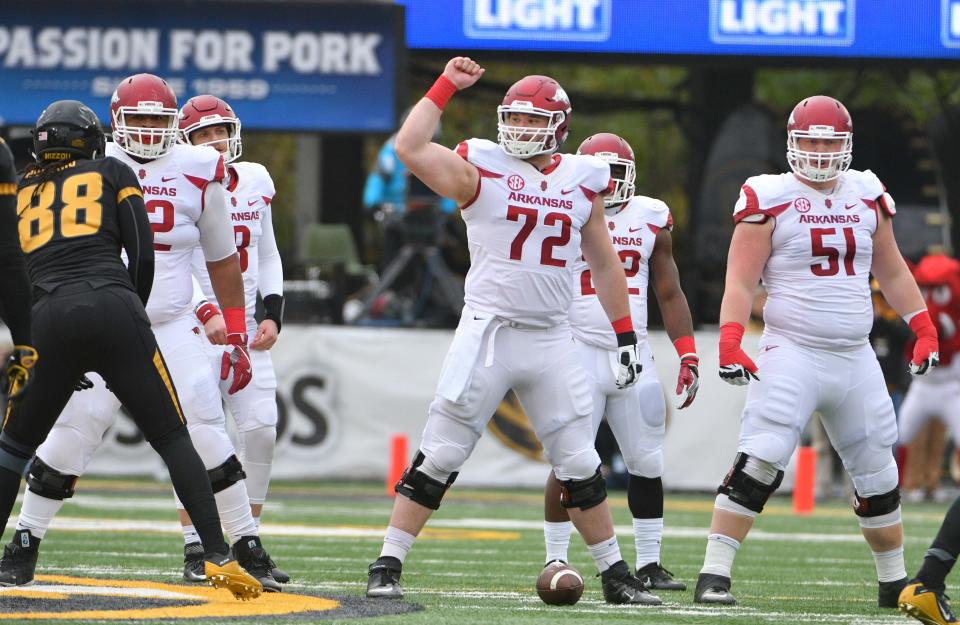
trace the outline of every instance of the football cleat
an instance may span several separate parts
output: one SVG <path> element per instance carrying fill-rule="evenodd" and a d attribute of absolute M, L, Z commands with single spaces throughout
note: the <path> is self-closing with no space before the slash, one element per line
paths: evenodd
<path fill-rule="evenodd" d="M 188 582 L 198 583 L 207 581 L 204 569 L 204 550 L 200 542 L 192 542 L 185 545 L 184 550 L 184 558 L 183 579 Z"/>
<path fill-rule="evenodd" d="M 270 572 L 272 576 L 277 582 L 281 584 L 285 584 L 290 581 L 290 577 L 288 573 L 277 567 L 276 563 L 270 557 L 269 559 Z"/>
<path fill-rule="evenodd" d="M 952 613 L 948 602 L 948 598 L 945 594 L 936 592 L 925 587 L 922 582 L 914 581 L 906 586 L 899 595 L 898 604 L 900 611 L 927 625 L 943 625 L 959 622 Z"/>
<path fill-rule="evenodd" d="M 705 573 L 700 573 L 698 578 L 694 596 L 694 602 L 699 603 L 719 605 L 736 605 L 736 598 L 730 593 L 731 581 L 729 577 Z"/>
<path fill-rule="evenodd" d="M 687 587 L 685 583 L 675 580 L 672 573 L 666 569 L 658 562 L 652 562 L 637 570 L 636 576 L 648 589 L 685 591 Z"/>
<path fill-rule="evenodd" d="M 209 583 L 215 588 L 224 588 L 228 590 L 239 600 L 247 600 L 259 597 L 263 590 L 262 584 L 241 567 L 239 563 L 228 555 L 216 554 L 210 554 L 204 558 L 204 572 Z"/>
<path fill-rule="evenodd" d="M 262 545 L 259 536 L 247 536 L 241 538 L 234 544 L 232 549 L 239 563 L 246 571 L 260 582 L 264 592 L 280 592 L 282 588 L 272 575 L 272 561 Z"/>
<path fill-rule="evenodd" d="M 38 549 L 41 539 L 35 537 L 26 529 L 16 531 L 10 544 L 4 546 L 2 559 L 0 559 L 0 586 L 20 586 L 30 584 L 34 581 L 34 576 L 38 555 Z"/>
<path fill-rule="evenodd" d="M 621 560 L 605 571 L 601 573 L 602 588 L 605 601 L 611 604 L 626 604 L 661 605 L 662 601 L 659 597 L 651 593 L 643 583 L 632 574 L 628 565 Z"/>
<path fill-rule="evenodd" d="M 402 564 L 398 558 L 387 556 L 382 556 L 368 566 L 368 582 L 366 596 L 373 598 L 403 598 L 403 591 L 399 581 L 402 569 Z"/>
<path fill-rule="evenodd" d="M 902 591 L 908 583 L 908 578 L 904 577 L 903 579 L 890 582 L 879 582 L 878 593 L 878 607 L 883 608 L 892 608 L 894 609 L 898 607 L 898 599 Z"/>

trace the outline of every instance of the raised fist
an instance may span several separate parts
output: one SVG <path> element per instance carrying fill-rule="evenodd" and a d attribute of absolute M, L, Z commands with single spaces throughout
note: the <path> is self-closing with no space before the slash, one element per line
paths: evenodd
<path fill-rule="evenodd" d="M 480 65 L 468 57 L 453 57 L 447 64 L 443 72 L 443 76 L 450 80 L 456 86 L 458 90 L 462 90 L 471 86 L 478 81 L 485 71 Z"/>

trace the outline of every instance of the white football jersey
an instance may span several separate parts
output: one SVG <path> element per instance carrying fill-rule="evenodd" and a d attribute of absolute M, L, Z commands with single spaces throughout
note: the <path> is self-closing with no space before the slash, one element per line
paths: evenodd
<path fill-rule="evenodd" d="M 266 229 L 269 233 L 274 250 L 276 245 L 272 238 L 271 215 L 271 205 L 275 192 L 274 183 L 266 168 L 259 164 L 250 162 L 237 162 L 229 165 L 231 173 L 230 182 L 225 188 L 226 202 L 233 224 L 243 281 L 247 323 L 248 327 L 253 323 L 257 294 L 260 284 L 260 243 Z M 198 247 L 193 253 L 193 270 L 207 301 L 216 302 L 202 249 Z M 264 296 L 274 291 L 265 291 Z"/>
<path fill-rule="evenodd" d="M 458 145 L 457 154 L 479 168 L 480 174 L 476 196 L 462 208 L 461 214 L 466 224 L 471 262 L 465 285 L 465 303 L 477 310 L 494 314 L 515 322 L 538 327 L 550 327 L 566 320 L 572 297 L 572 267 L 580 253 L 580 230 L 591 215 L 593 197 L 608 191 L 611 184 L 609 164 L 593 156 L 563 154 L 554 156 L 554 163 L 542 172 L 523 160 L 505 154 L 497 143 L 480 139 L 471 139 Z"/>
<path fill-rule="evenodd" d="M 141 164 L 113 143 L 107 143 L 106 155 L 118 158 L 132 169 L 140 181 L 146 208 L 153 232 L 155 256 L 155 268 L 153 286 L 146 310 L 152 323 L 161 323 L 191 311 L 193 290 L 191 275 L 191 260 L 195 249 L 199 249 L 200 232 L 197 223 L 203 209 L 203 191 L 210 181 L 220 182 L 224 175 L 224 165 L 220 154 L 210 146 L 175 145 L 169 154 Z"/>
<path fill-rule="evenodd" d="M 613 245 L 623 264 L 627 281 L 632 320 L 639 339 L 647 335 L 647 299 L 649 280 L 649 260 L 653 251 L 657 233 L 664 228 L 672 229 L 672 217 L 666 204 L 659 200 L 643 196 L 635 196 L 617 213 L 606 212 L 607 226 Z M 574 264 L 574 298 L 570 311 L 570 322 L 574 336 L 583 342 L 607 349 L 617 349 L 616 337 L 608 317 L 599 302 L 588 265 L 581 255 Z"/>
<path fill-rule="evenodd" d="M 771 217 L 775 220 L 771 254 L 762 272 L 762 281 L 769 295 L 764 310 L 765 333 L 782 336 L 800 345 L 823 349 L 850 349 L 866 344 L 873 321 L 869 276 L 872 260 L 873 235 L 878 225 L 878 209 L 894 214 L 894 204 L 877 176 L 870 171 L 849 170 L 841 174 L 833 191 L 829 193 L 820 192 L 800 182 L 793 173 L 750 177 L 743 186 L 734 213 L 734 221 L 760 221 Z"/>

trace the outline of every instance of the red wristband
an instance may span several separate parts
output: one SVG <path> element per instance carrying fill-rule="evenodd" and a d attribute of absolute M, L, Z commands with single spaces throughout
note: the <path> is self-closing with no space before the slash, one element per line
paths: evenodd
<path fill-rule="evenodd" d="M 936 339 L 938 335 L 937 331 L 927 310 L 922 310 L 914 315 L 909 322 L 909 326 L 918 338 L 928 337 Z"/>
<path fill-rule="evenodd" d="M 207 301 L 202 301 L 195 309 L 195 314 L 200 323 L 205 325 L 212 317 L 220 314 L 219 309 L 213 304 Z"/>
<path fill-rule="evenodd" d="M 432 86 L 427 92 L 424 97 L 430 100 L 442 111 L 450 99 L 458 90 L 455 84 L 445 76 L 441 74 Z"/>
<path fill-rule="evenodd" d="M 227 334 L 245 334 L 246 330 L 245 309 L 242 307 L 229 307 L 223 309 L 222 313 L 224 318 Z"/>
<path fill-rule="evenodd" d="M 720 328 L 720 342 L 731 341 L 735 341 L 738 346 L 741 343 L 745 330 L 744 326 L 735 322 L 726 322 Z"/>
<path fill-rule="evenodd" d="M 673 344 L 679 356 L 682 357 L 688 354 L 696 354 L 695 340 L 693 336 L 683 336 L 674 341 Z"/>
<path fill-rule="evenodd" d="M 612 322 L 612 326 L 616 334 L 631 332 L 634 330 L 631 316 L 627 316 L 620 319 L 616 320 Z"/>

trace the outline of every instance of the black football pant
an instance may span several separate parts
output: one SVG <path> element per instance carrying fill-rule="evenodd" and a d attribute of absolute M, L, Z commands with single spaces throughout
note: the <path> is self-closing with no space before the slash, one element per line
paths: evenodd
<path fill-rule="evenodd" d="M 95 289 L 82 283 L 61 286 L 38 301 L 32 309 L 32 329 L 38 360 L 32 374 L 34 378 L 23 397 L 13 403 L 5 416 L 0 437 L 0 469 L 0 497 L 0 533 L 8 520 L 22 477 L 17 471 L 19 460 L 25 466 L 48 434 L 74 391 L 75 382 L 86 372 L 96 371 L 130 413 L 138 427 L 166 464 L 175 490 L 194 523 L 207 553 L 227 553 L 214 497 L 205 468 L 191 442 L 177 394 L 151 329 L 144 307 L 135 292 L 120 286 L 108 286 Z"/>
<path fill-rule="evenodd" d="M 917 577 L 926 587 L 939 592 L 943 592 L 945 588 L 945 579 L 952 569 L 960 552 L 960 497 L 953 502 L 947 512 L 940 528 L 935 538 L 927 552 Z"/>

